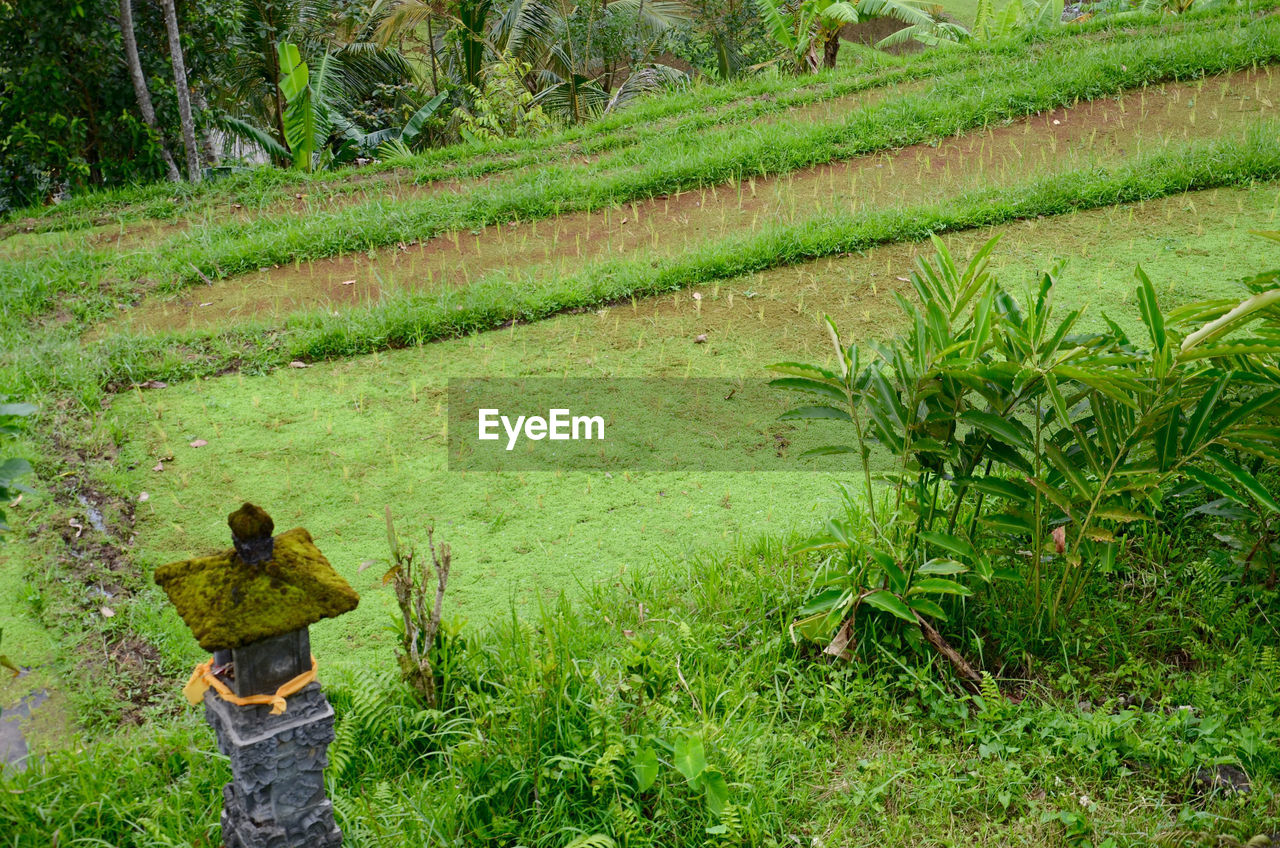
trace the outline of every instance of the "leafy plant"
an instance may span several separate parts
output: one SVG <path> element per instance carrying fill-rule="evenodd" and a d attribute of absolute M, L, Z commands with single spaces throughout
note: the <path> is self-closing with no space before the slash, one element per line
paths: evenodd
<path fill-rule="evenodd" d="M 20 458 L 8 458 L 0 462 L 0 534 L 9 529 L 4 511 L 2 506 L 25 493 L 31 493 L 31 489 L 15 481 L 32 472 L 32 467 L 27 460 Z M 19 421 L 33 414 L 37 409 L 33 404 L 18 402 L 2 402 L 0 406 L 0 437 L 13 436 L 19 432 Z"/>
<path fill-rule="evenodd" d="M 530 66 L 516 59 L 505 59 L 484 68 L 480 86 L 467 86 L 467 107 L 460 106 L 454 109 L 454 116 L 458 123 L 458 131 L 465 140 L 471 141 L 535 135 L 549 128 L 551 122 L 533 95 L 523 85 L 522 78 L 530 72 Z"/>
<path fill-rule="evenodd" d="M 1015 35 L 1021 30 L 1059 25 L 1063 22 L 1064 0 L 1009 0 L 1002 9 L 997 10 L 994 0 L 980 0 L 976 9 L 972 37 L 978 41 L 995 41 Z"/>
<path fill-rule="evenodd" d="M 1055 630 L 1096 575 L 1114 572 L 1131 523 L 1158 520 L 1173 495 L 1200 486 L 1216 495 L 1280 512 L 1280 506 L 1240 460 L 1244 454 L 1271 460 L 1280 455 L 1280 369 L 1280 332 L 1274 325 L 1280 293 L 1274 272 L 1249 281 L 1250 297 L 1194 304 L 1163 313 L 1150 280 L 1138 269 L 1137 301 L 1150 346 L 1143 348 L 1104 315 L 1105 332 L 1079 333 L 1080 309 L 1058 318 L 1053 306 L 1055 273 L 1046 273 L 1022 306 L 986 270 L 993 238 L 962 269 L 936 238 L 934 260 L 920 262 L 911 279 L 918 301 L 898 297 L 909 331 L 887 344 L 847 345 L 827 318 L 838 368 L 782 362 L 775 385 L 815 396 L 820 403 L 791 409 L 789 419 L 832 418 L 851 423 L 856 442 L 812 450 L 816 454 L 855 453 L 862 467 L 861 522 L 835 520 L 806 550 L 827 553 L 796 627 L 804 635 L 824 636 L 837 629 L 836 646 L 862 603 L 920 626 L 924 618 L 944 619 L 945 611 L 930 595 L 969 595 L 958 580 L 1027 579 L 1031 589 L 1030 625 Z M 1252 336 L 1239 335 L 1258 321 L 1266 321 Z"/>

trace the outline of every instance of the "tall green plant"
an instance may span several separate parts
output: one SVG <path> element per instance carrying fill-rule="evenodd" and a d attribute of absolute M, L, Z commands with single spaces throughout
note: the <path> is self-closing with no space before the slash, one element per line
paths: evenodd
<path fill-rule="evenodd" d="M 790 410 L 787 419 L 833 418 L 851 423 L 855 443 L 816 449 L 816 454 L 856 453 L 861 461 L 864 521 L 833 521 L 808 550 L 829 552 L 796 628 L 814 638 L 840 631 L 864 604 L 916 624 L 946 613 L 929 595 L 968 594 L 963 586 L 933 580 L 1018 578 L 1031 583 L 1030 624 L 1054 630 L 1097 576 L 1114 570 L 1133 522 L 1158 520 L 1171 495 L 1194 487 L 1280 513 L 1280 506 L 1242 461 L 1243 457 L 1280 458 L 1280 326 L 1280 293 L 1274 273 L 1251 280 L 1249 298 L 1198 303 L 1163 313 L 1151 282 L 1139 268 L 1137 294 L 1147 344 L 1131 340 L 1119 325 L 1104 316 L 1105 331 L 1080 333 L 1081 309 L 1059 316 L 1053 306 L 1056 273 L 1046 274 L 1021 305 L 987 271 L 992 239 L 962 268 L 936 238 L 934 260 L 920 263 L 911 278 L 918 300 L 898 299 L 909 329 L 892 342 L 861 347 L 846 343 L 828 318 L 838 367 L 781 363 L 775 386 L 814 395 L 820 402 Z"/>

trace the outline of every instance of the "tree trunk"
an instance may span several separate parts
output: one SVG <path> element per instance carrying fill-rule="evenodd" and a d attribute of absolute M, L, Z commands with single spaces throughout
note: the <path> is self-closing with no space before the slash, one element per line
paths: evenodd
<path fill-rule="evenodd" d="M 437 55 L 433 29 L 432 16 L 428 15 L 427 20 L 428 42 L 431 67 L 431 72 L 433 87 L 433 96 L 439 93 L 439 87 L 437 71 Z"/>
<path fill-rule="evenodd" d="M 824 67 L 828 69 L 834 69 L 836 66 L 838 53 L 840 48 L 840 37 L 838 28 L 834 33 L 830 34 L 827 38 L 824 45 Z"/>
<path fill-rule="evenodd" d="M 146 125 L 156 137 L 169 181 L 176 182 L 181 181 L 181 176 L 169 151 L 157 119 L 138 53 L 132 14 L 132 0 L 120 0 L 120 22 L 126 59 L 140 113 Z"/>
<path fill-rule="evenodd" d="M 191 107 L 190 98 L 174 0 L 161 0 L 167 33 L 177 95 L 186 159 L 188 181 L 199 182 L 201 178 L 201 169 Z"/>
<path fill-rule="evenodd" d="M 220 160 L 217 143 L 213 133 L 209 127 L 205 126 L 201 132 L 201 148 L 204 164 L 210 167 L 216 166 Z M 196 108 L 207 114 L 210 110 L 207 99 L 198 88 L 192 92 L 193 102 Z"/>

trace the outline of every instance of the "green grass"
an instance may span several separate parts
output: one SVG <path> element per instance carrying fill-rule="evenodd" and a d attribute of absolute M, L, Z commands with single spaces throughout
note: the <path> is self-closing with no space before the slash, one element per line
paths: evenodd
<path fill-rule="evenodd" d="M 978 0 L 945 0 L 941 5 L 946 12 L 954 17 L 966 26 L 972 26 L 976 17 Z"/>
<path fill-rule="evenodd" d="M 829 664 L 787 640 L 784 625 L 804 586 L 807 568 L 774 543 L 740 547 L 726 556 L 693 558 L 592 591 L 578 604 L 553 603 L 525 622 L 499 621 L 452 644 L 454 670 L 444 681 L 444 711 L 424 710 L 383 674 L 321 671 L 339 718 L 328 787 L 349 846 L 513 844 L 561 848 L 580 835 L 603 834 L 626 845 L 834 845 L 1149 846 L 1162 839 L 1196 845 L 1269 833 L 1277 816 L 1276 690 L 1265 682 L 1276 670 L 1273 625 L 1228 611 L 1276 599 L 1230 581 L 1205 594 L 1203 565 L 1160 570 L 1140 558 L 1125 564 L 1123 585 L 1085 598 L 1083 621 L 1061 642 L 1024 655 L 1025 671 L 1004 682 L 1005 694 L 976 702 L 950 694 L 919 649 L 883 631 L 850 663 Z M 228 770 L 195 711 L 177 721 L 51 758 L 46 766 L 7 782 L 0 794 L 0 825 L 14 848 L 59 844 L 162 845 L 217 844 L 217 803 Z M 672 746 L 692 736 L 702 740 L 708 765 L 725 777 L 728 804 L 717 814 L 673 767 Z M 1196 797 L 1190 781 L 1198 765 L 1226 761 L 1246 767 L 1253 785 L 1248 795 Z M 992 611 L 965 616 L 978 642 L 1002 637 L 1017 617 Z M 658 753 L 659 777 L 650 790 L 639 792 L 630 765 L 645 746 Z M 1189 658 L 1191 669 L 1173 664 L 1172 653 Z M 1000 599 L 1016 610 L 1017 594 Z"/>
<path fill-rule="evenodd" d="M 135 560 L 145 568 L 226 545 L 226 506 L 248 498 L 269 508 L 281 528 L 306 525 L 342 574 L 365 596 L 359 609 L 341 622 L 316 627 L 316 645 L 341 664 L 363 664 L 385 655 L 393 598 L 379 582 L 384 569 L 360 565 L 383 557 L 382 507 L 389 503 L 409 529 L 433 522 L 458 553 L 453 586 L 455 610 L 479 626 L 515 605 L 527 611 L 563 590 L 653 569 L 701 550 L 725 550 L 739 535 L 812 531 L 834 507 L 838 474 L 788 456 L 768 474 L 592 472 L 464 473 L 446 470 L 444 392 L 447 379 L 477 376 L 764 377 L 768 362 L 825 357 L 827 344 L 817 318 L 827 312 L 860 340 L 882 338 L 897 328 L 892 298 L 920 245 L 890 245 L 857 256 L 781 268 L 708 286 L 698 305 L 685 292 L 421 347 L 254 376 L 232 375 L 120 396 L 102 419 L 124 449 L 116 461 L 95 471 L 113 490 L 149 497 L 139 504 Z M 1101 324 L 1103 311 L 1124 326 L 1135 326 L 1137 310 L 1131 299 L 1133 264 L 1140 260 L 1170 304 L 1231 295 L 1234 280 L 1274 260 L 1274 250 L 1248 230 L 1275 227 L 1280 187 L 1271 185 L 1174 196 L 1158 201 L 967 232 L 949 238 L 959 256 L 997 232 L 1003 236 L 995 267 L 1016 288 L 1056 261 L 1066 261 L 1057 302 L 1087 307 L 1086 326 Z M 164 609 L 147 633 L 176 653 L 175 667 L 197 655 L 154 589 L 135 606 Z M 691 343 L 700 332 L 709 334 L 705 346 Z"/>

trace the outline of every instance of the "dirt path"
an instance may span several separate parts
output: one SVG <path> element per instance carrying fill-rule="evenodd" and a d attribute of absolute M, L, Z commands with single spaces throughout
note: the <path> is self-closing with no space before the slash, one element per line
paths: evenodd
<path fill-rule="evenodd" d="M 1057 110 L 945 141 L 831 164 L 788 175 L 674 195 L 591 213 L 575 213 L 548 220 L 449 233 L 423 242 L 275 268 L 186 291 L 173 300 L 152 299 L 125 314 L 119 326 L 142 330 L 210 327 L 247 319 L 277 318 L 302 309 L 340 309 L 377 300 L 382 294 L 404 288 L 427 289 L 465 285 L 488 273 L 536 267 L 530 273 L 546 277 L 576 269 L 584 262 L 627 255 L 642 249 L 657 255 L 671 255 L 731 234 L 777 222 L 795 222 L 819 213 L 839 213 L 934 201 L 969 190 L 1095 164 L 1112 164 L 1184 139 L 1230 135 L 1261 116 L 1272 114 L 1280 95 L 1280 72 L 1269 67 L 1185 84 L 1167 85 Z"/>

